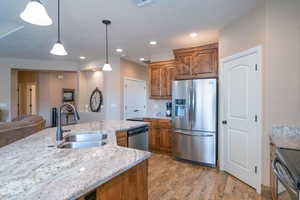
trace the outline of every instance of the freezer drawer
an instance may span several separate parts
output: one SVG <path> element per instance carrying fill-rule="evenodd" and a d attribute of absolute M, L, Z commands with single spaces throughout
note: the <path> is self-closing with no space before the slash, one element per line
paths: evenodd
<path fill-rule="evenodd" d="M 174 157 L 177 158 L 188 160 L 211 166 L 216 166 L 216 133 L 205 132 L 199 133 L 184 131 L 174 131 L 172 139 L 172 152 Z"/>

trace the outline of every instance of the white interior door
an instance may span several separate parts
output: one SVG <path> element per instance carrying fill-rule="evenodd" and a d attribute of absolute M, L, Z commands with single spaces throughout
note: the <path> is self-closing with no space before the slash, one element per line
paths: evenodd
<path fill-rule="evenodd" d="M 260 76 L 261 70 L 259 69 L 260 57 L 259 52 L 255 51 L 251 53 L 246 53 L 232 57 L 227 61 L 223 62 L 221 76 L 222 115 L 221 134 L 223 134 L 223 162 L 224 170 L 251 186 L 260 191 L 260 177 L 259 173 L 260 169 L 260 164 L 259 160 L 260 154 L 260 118 L 261 114 L 260 81 Z"/>
<path fill-rule="evenodd" d="M 124 119 L 134 118 L 139 117 L 144 117 L 146 113 L 146 81 L 143 80 L 125 79 L 124 90 Z"/>
<path fill-rule="evenodd" d="M 35 83 L 27 83 L 26 86 L 26 91 L 27 89 L 26 96 L 27 100 L 26 101 L 26 114 L 31 115 L 36 115 L 37 113 L 37 88 Z"/>

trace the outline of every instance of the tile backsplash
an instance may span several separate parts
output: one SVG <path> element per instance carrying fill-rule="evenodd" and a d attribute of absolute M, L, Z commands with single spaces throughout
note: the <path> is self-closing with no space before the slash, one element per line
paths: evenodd
<path fill-rule="evenodd" d="M 147 114 L 152 115 L 157 115 L 159 113 L 165 113 L 166 111 L 166 103 L 168 102 L 172 102 L 169 100 L 156 100 L 148 99 Z"/>

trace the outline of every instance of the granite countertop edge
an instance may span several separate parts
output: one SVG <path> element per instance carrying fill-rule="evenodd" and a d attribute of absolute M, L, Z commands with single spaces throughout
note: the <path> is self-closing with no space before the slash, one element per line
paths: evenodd
<path fill-rule="evenodd" d="M 295 126 L 281 125 L 277 125 L 279 126 L 274 126 L 273 125 L 272 130 L 269 135 L 270 141 L 273 144 L 277 147 L 283 148 L 300 149 L 300 126 Z"/>
<path fill-rule="evenodd" d="M 92 185 L 81 192 L 70 197 L 68 200 L 75 200 L 90 192 L 91 192 L 107 182 L 111 180 L 121 174 L 125 172 L 135 166 L 150 158 L 151 157 L 151 153 L 149 153 L 142 158 L 138 160 L 137 161 L 132 163 L 125 168 L 124 168 L 113 174 L 100 181 L 99 182 Z"/>
<path fill-rule="evenodd" d="M 140 127 L 149 125 L 149 122 L 132 122 L 121 120 L 106 120 L 95 122 L 72 125 L 65 128 L 69 128 L 73 131 L 102 131 L 109 135 L 108 140 L 110 143 L 102 152 L 95 149 L 96 148 L 88 149 L 67 151 L 67 150 L 58 150 L 49 151 L 46 147 L 55 141 L 55 128 L 44 129 L 43 131 L 25 138 L 0 149 L 0 154 L 5 162 L 5 165 L 0 167 L 0 175 L 2 174 L 0 186 L 0 197 L 4 197 L 4 199 L 18 199 L 34 195 L 40 196 L 39 192 L 44 186 L 49 189 L 47 193 L 51 190 L 45 183 L 55 181 L 61 172 L 57 172 L 57 167 L 63 166 L 61 168 L 68 170 L 66 180 L 73 178 L 69 171 L 78 169 L 77 167 L 81 166 L 81 161 L 95 162 L 104 161 L 103 165 L 100 163 L 98 168 L 110 166 L 110 162 L 106 157 L 101 157 L 104 153 L 109 151 L 111 152 L 110 156 L 121 156 L 127 152 L 129 157 L 122 158 L 128 161 L 108 173 L 98 174 L 97 180 L 93 181 L 88 184 L 84 180 L 82 183 L 84 187 L 79 187 L 76 189 L 70 189 L 69 194 L 64 193 L 67 189 L 62 193 L 61 200 L 74 200 L 94 190 L 98 187 L 131 168 L 150 158 L 151 154 L 150 152 L 143 151 L 117 146 L 116 141 L 116 131 L 124 131 Z M 56 171 L 51 171 L 55 177 L 46 177 L 44 181 L 35 186 L 29 193 L 22 197 L 22 189 L 24 184 L 26 184 L 26 180 L 35 181 L 35 175 L 43 177 L 48 175 L 51 169 L 56 169 Z M 36 153 L 43 152 L 50 155 L 50 160 L 43 155 L 37 159 L 32 157 Z M 53 166 L 51 158 L 56 159 L 66 159 L 66 166 L 56 161 Z M 38 174 L 31 172 L 31 168 L 35 169 L 38 165 L 43 165 Z M 22 168 L 27 170 L 23 172 L 29 175 L 23 180 L 23 175 L 19 175 Z M 22 163 L 21 167 L 11 167 L 16 163 Z M 18 190 L 14 189 L 11 184 L 18 184 Z M 96 153 L 96 159 L 91 158 L 91 153 Z M 34 159 L 38 160 L 32 167 L 31 165 Z M 45 198 L 50 199 L 55 196 L 50 195 Z M 31 145 L 35 145 L 37 149 L 33 150 Z M 25 148 L 29 148 L 27 152 L 23 153 Z M 52 188 L 57 186 L 51 184 Z M 72 161 L 67 161 L 69 157 Z M 61 181 L 66 181 L 63 177 Z M 10 186 L 6 186 L 9 182 Z"/>

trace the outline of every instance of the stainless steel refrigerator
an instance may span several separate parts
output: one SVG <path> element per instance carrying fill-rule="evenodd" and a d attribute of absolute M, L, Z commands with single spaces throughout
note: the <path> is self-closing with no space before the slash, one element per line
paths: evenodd
<path fill-rule="evenodd" d="M 174 130 L 172 140 L 172 153 L 175 158 L 183 159 L 198 162 L 198 163 L 208 165 L 213 167 L 216 166 L 217 154 L 217 79 L 198 79 L 196 80 L 187 80 L 173 81 L 172 94 L 172 101 L 173 105 L 172 112 L 172 121 Z"/>

